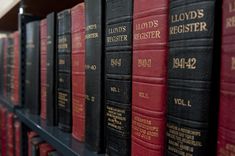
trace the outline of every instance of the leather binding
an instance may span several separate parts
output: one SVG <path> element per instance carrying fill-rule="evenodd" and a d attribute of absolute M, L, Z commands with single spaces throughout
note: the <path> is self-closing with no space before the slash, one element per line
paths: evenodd
<path fill-rule="evenodd" d="M 72 96 L 71 89 L 71 40 L 71 13 L 70 9 L 67 9 L 57 14 L 58 29 L 57 40 L 57 78 L 57 97 L 58 119 L 58 125 L 60 129 L 67 132 L 71 132 L 72 117 L 71 100 Z"/>
<path fill-rule="evenodd" d="M 222 35 L 221 58 L 221 63 L 220 86 L 220 95 L 219 118 L 218 132 L 217 151 L 217 156 L 230 155 L 235 155 L 235 125 L 234 127 L 235 122 L 234 118 L 235 118 L 234 112 L 235 96 L 235 75 L 234 77 L 235 71 L 235 54 L 234 52 L 235 48 L 234 44 L 235 34 L 235 26 L 232 21 L 235 16 L 235 0 L 223 0 L 222 8 Z"/>
<path fill-rule="evenodd" d="M 28 133 L 27 131 L 28 144 L 27 143 L 28 148 L 27 146 L 28 152 L 28 156 L 32 156 L 32 153 L 31 142 L 33 138 L 38 136 L 38 134 L 37 133 L 33 131 L 29 131 Z"/>
<path fill-rule="evenodd" d="M 0 73 L 4 73 L 4 38 L 1 38 L 0 41 Z M 3 88 L 4 84 L 4 74 L 1 74 L 0 77 L 0 95 L 3 95 L 3 90 L 4 86 Z"/>
<path fill-rule="evenodd" d="M 40 21 L 40 73 L 41 71 L 40 76 L 41 94 L 41 108 L 40 115 L 42 119 L 46 119 L 46 111 L 47 105 L 46 107 L 47 101 L 46 102 L 47 98 L 47 21 L 48 20 L 44 19 Z"/>
<path fill-rule="evenodd" d="M 72 92 L 72 115 L 73 121 L 77 121 L 73 123 L 72 130 L 72 134 L 74 138 L 78 139 L 80 141 L 84 141 L 85 137 L 85 12 L 84 3 L 80 3 L 72 8 L 71 10 L 72 26 Z"/>
<path fill-rule="evenodd" d="M 13 126 L 14 122 L 14 114 L 9 112 L 8 111 L 7 118 L 7 124 L 5 125 L 7 128 L 7 156 L 15 156 L 14 147 L 14 124 Z"/>
<path fill-rule="evenodd" d="M 94 1 L 92 0 L 85 0 L 85 17 L 86 29 L 85 27 L 86 34 L 85 38 L 86 42 L 85 51 L 85 84 L 86 88 L 85 107 L 86 110 L 85 115 L 85 143 L 87 147 L 96 152 L 101 153 L 104 151 L 105 140 L 104 137 L 104 85 L 103 87 L 104 79 L 104 39 L 105 25 L 104 21 L 105 13 L 104 15 L 105 9 L 105 1 L 99 0 Z"/>
<path fill-rule="evenodd" d="M 131 136 L 131 91 L 132 83 L 131 79 L 132 71 L 132 32 L 133 0 L 122 0 L 118 1 L 112 0 L 107 0 L 106 3 L 106 20 L 105 53 L 105 116 L 106 126 L 105 124 L 106 132 L 106 153 L 111 156 L 118 155 L 130 155 L 131 143 L 130 144 Z"/>
<path fill-rule="evenodd" d="M 25 84 L 25 103 L 30 113 L 37 115 L 39 115 L 40 111 L 40 21 L 34 21 L 27 24 L 26 25 L 26 35 L 26 59 Z"/>
<path fill-rule="evenodd" d="M 47 88 L 46 103 L 46 107 L 47 125 L 52 126 L 58 125 L 57 124 L 57 115 L 56 96 L 56 82 L 55 84 L 56 78 L 56 55 L 56 40 L 57 20 L 57 16 L 54 12 L 47 15 L 47 64 Z"/>
<path fill-rule="evenodd" d="M 40 137 L 34 137 L 33 139 L 32 137 L 31 143 L 31 147 L 29 148 L 32 148 L 32 156 L 40 156 L 40 145 L 44 144 L 44 140 Z"/>
<path fill-rule="evenodd" d="M 7 134 L 7 130 L 6 128 L 7 120 L 7 108 L 3 107 L 0 107 L 1 123 L 1 156 L 6 156 L 7 154 L 7 136 L 6 138 Z"/>
<path fill-rule="evenodd" d="M 220 1 L 212 0 L 205 1 L 201 0 L 170 0 L 169 33 L 169 43 L 168 72 L 168 103 L 166 139 L 166 156 L 185 155 L 215 155 L 216 149 L 217 117 L 219 96 L 217 91 L 219 87 L 219 72 L 220 34 L 220 26 L 221 6 Z"/>
<path fill-rule="evenodd" d="M 38 17 L 30 15 L 30 14 L 23 13 L 18 15 L 18 21 L 19 39 L 19 96 L 19 102 L 20 106 L 25 106 L 25 78 L 26 60 L 26 24 L 32 21 L 40 19 Z"/>
<path fill-rule="evenodd" d="M 22 141 L 21 138 L 22 132 L 21 128 L 22 130 L 22 125 L 20 121 L 16 120 L 15 119 L 14 126 L 14 130 L 15 132 L 14 137 L 15 135 L 14 139 L 15 137 L 14 143 L 15 147 L 14 145 L 15 155 L 16 156 L 23 156 L 22 150 L 21 141 Z"/>
<path fill-rule="evenodd" d="M 132 111 L 132 156 L 156 155 L 163 156 L 165 149 L 165 139 L 166 117 L 166 109 L 167 69 L 168 47 L 168 26 L 169 4 L 169 0 L 135 0 L 134 3 L 133 35 L 133 66 Z"/>
<path fill-rule="evenodd" d="M 54 151 L 53 147 L 47 143 L 44 143 L 39 145 L 39 152 L 40 150 L 39 154 L 40 152 L 39 156 L 48 156 L 48 153 L 52 151 Z"/>
<path fill-rule="evenodd" d="M 20 70 L 19 65 L 19 32 L 17 31 L 16 30 L 13 34 L 13 49 L 14 53 L 13 62 L 13 84 L 12 99 L 12 103 L 17 106 L 19 105 L 19 68 Z"/>

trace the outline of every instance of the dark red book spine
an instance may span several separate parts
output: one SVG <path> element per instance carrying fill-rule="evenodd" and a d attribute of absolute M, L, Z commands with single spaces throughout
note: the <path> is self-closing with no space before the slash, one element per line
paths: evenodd
<path fill-rule="evenodd" d="M 223 4 L 222 9 L 223 7 L 222 20 L 222 36 L 221 59 L 221 69 L 220 92 L 220 98 L 219 119 L 218 133 L 217 152 L 217 156 L 226 156 L 235 155 L 235 26 L 234 22 L 235 14 L 235 0 L 223 0 Z"/>
<path fill-rule="evenodd" d="M 84 141 L 85 131 L 85 20 L 84 7 L 84 3 L 81 3 L 76 6 L 72 8 L 72 120 L 73 118 L 72 134 L 74 137 L 80 141 Z"/>
<path fill-rule="evenodd" d="M 44 144 L 40 144 L 39 147 L 40 152 L 40 156 L 48 156 L 48 153 L 54 151 L 54 148 L 50 145 L 46 143 L 42 143 Z"/>
<path fill-rule="evenodd" d="M 169 5 L 168 0 L 135 0 L 134 5 L 133 34 L 133 71 L 132 106 L 132 155 L 135 156 L 163 156 L 164 152 L 166 120 L 166 100 L 167 58 L 168 50 L 167 46 L 168 40 L 168 7 Z"/>
<path fill-rule="evenodd" d="M 8 113 L 7 116 L 7 124 L 5 125 L 7 128 L 7 156 L 15 156 L 14 151 L 14 124 L 13 126 L 14 122 L 14 114 L 12 113 Z"/>
<path fill-rule="evenodd" d="M 40 61 L 41 73 L 41 106 L 41 117 L 42 119 L 46 119 L 46 104 L 47 86 L 47 76 L 46 78 L 47 72 L 46 74 L 47 70 L 47 21 L 46 19 L 42 19 L 40 23 L 40 51 L 41 49 L 40 57 L 41 63 Z"/>
<path fill-rule="evenodd" d="M 19 121 L 15 121 L 14 123 L 15 133 L 15 147 L 14 145 L 15 151 L 15 156 L 21 156 L 21 123 Z"/>
<path fill-rule="evenodd" d="M 7 113 L 7 109 L 3 107 L 0 107 L 1 119 L 1 156 L 6 156 L 7 154 L 7 136 L 6 138 L 7 134 L 6 125 L 7 121 L 6 117 Z"/>
<path fill-rule="evenodd" d="M 19 105 L 19 79 L 20 81 L 19 72 L 19 64 L 20 66 L 19 61 L 19 33 L 17 30 L 15 33 L 14 31 L 13 37 L 14 41 L 13 42 L 14 54 L 13 69 L 14 69 L 13 74 L 14 74 L 13 79 L 13 87 L 14 85 L 12 96 L 13 96 L 13 100 L 12 101 L 14 105 Z"/>
<path fill-rule="evenodd" d="M 28 132 L 27 136 L 28 134 L 28 156 L 32 156 L 32 149 L 31 146 L 32 148 L 31 144 L 32 138 L 37 136 L 39 135 L 35 132 L 33 131 L 29 131 L 31 132 Z"/>

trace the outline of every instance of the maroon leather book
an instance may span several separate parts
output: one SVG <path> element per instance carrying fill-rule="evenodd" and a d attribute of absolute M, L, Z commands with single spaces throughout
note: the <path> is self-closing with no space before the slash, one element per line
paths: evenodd
<path fill-rule="evenodd" d="M 28 137 L 28 156 L 32 156 L 32 151 L 31 144 L 32 138 L 36 137 L 37 136 L 39 135 L 37 133 L 33 131 L 30 131 L 27 133 Z"/>
<path fill-rule="evenodd" d="M 6 156 L 7 154 L 7 136 L 6 138 L 7 134 L 7 130 L 6 128 L 7 120 L 6 116 L 7 114 L 7 109 L 4 107 L 0 107 L 1 123 L 1 156 Z"/>
<path fill-rule="evenodd" d="M 42 19 L 40 23 L 40 52 L 41 50 L 40 56 L 41 54 L 40 58 L 41 62 L 40 61 L 41 73 L 41 106 L 41 113 L 40 115 L 42 119 L 46 119 L 46 104 L 47 86 L 47 76 L 46 78 L 47 72 L 46 74 L 47 70 L 47 21 L 46 19 Z"/>
<path fill-rule="evenodd" d="M 167 0 L 135 0 L 134 3 L 133 37 L 133 71 L 132 106 L 132 156 L 154 156 L 158 155 L 160 156 L 164 155 L 165 134 L 166 120 L 166 98 L 167 58 L 168 50 L 167 46 L 168 40 L 168 8 L 169 4 Z M 156 35 L 146 35 L 151 33 Z"/>
<path fill-rule="evenodd" d="M 15 147 L 14 145 L 15 152 L 15 156 L 21 156 L 21 123 L 19 121 L 15 121 L 14 123 L 15 135 L 15 145 L 14 143 Z"/>
<path fill-rule="evenodd" d="M 7 116 L 7 124 L 5 125 L 7 128 L 7 156 L 15 156 L 14 151 L 14 124 L 13 126 L 14 122 L 14 114 L 12 113 L 8 113 Z"/>
<path fill-rule="evenodd" d="M 48 156 L 48 153 L 56 150 L 52 147 L 52 146 L 47 143 L 42 143 L 44 144 L 40 144 L 39 147 L 40 152 L 40 156 Z"/>
<path fill-rule="evenodd" d="M 84 141 L 85 131 L 85 18 L 84 7 L 84 3 L 81 3 L 72 8 L 72 14 L 71 12 L 72 18 L 72 120 L 73 118 L 72 133 L 73 137 L 79 140 L 80 141 Z"/>
<path fill-rule="evenodd" d="M 235 155 L 235 26 L 234 22 L 235 12 L 235 0 L 223 0 L 223 4 L 222 9 L 223 7 L 222 20 L 222 37 L 221 60 L 221 70 L 220 93 L 220 98 L 219 119 L 218 133 L 217 152 L 217 156 L 224 156 Z"/>
<path fill-rule="evenodd" d="M 12 101 L 14 105 L 19 105 L 19 79 L 20 81 L 19 72 L 19 65 L 20 67 L 19 60 L 19 32 L 17 31 L 15 32 L 14 32 L 13 36 L 14 42 L 13 40 L 14 46 L 13 44 L 14 52 L 14 59 L 13 63 L 14 69 L 13 74 L 14 72 L 13 81 L 14 85 L 13 92 L 13 96 L 12 94 L 13 98 Z"/>

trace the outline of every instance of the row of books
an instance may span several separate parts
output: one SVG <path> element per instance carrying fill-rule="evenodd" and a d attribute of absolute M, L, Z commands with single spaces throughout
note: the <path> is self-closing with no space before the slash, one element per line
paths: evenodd
<path fill-rule="evenodd" d="M 0 108 L 0 131 L 1 139 L 0 144 L 1 156 L 62 156 L 59 152 L 54 149 L 54 148 L 39 137 L 38 134 L 32 131 L 27 128 L 24 128 L 24 124 L 23 124 L 18 120 L 16 115 L 14 113 L 10 112 L 6 108 L 1 105 Z M 24 141 L 22 140 L 25 139 Z"/>
<path fill-rule="evenodd" d="M 40 114 L 42 118 L 47 120 L 48 125 L 57 126 L 63 131 L 72 132 L 73 136 L 87 145 L 92 150 L 110 155 L 131 155 L 135 156 L 154 155 L 216 155 L 216 150 L 218 156 L 235 154 L 235 139 L 234 100 L 235 64 L 234 43 L 235 23 L 234 25 L 235 7 L 234 0 L 224 0 L 222 5 L 221 1 L 211 0 L 167 0 L 109 0 L 105 1 L 99 0 L 85 0 L 85 2 L 64 11 L 49 14 L 46 19 L 33 21 L 26 24 L 26 43 L 25 68 L 20 69 L 25 77 L 20 83 L 25 82 L 25 87 L 18 87 L 24 92 L 24 107 L 34 114 Z M 8 68 L 3 68 L 3 75 L 8 75 Z M 23 55 L 21 50 L 21 65 Z M 7 91 L 7 87 L 3 88 Z"/>

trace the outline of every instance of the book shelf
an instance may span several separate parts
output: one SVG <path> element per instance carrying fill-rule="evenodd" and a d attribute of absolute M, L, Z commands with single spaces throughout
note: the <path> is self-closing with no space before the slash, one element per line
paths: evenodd
<path fill-rule="evenodd" d="M 85 147 L 85 144 L 80 142 L 73 138 L 71 133 L 67 133 L 63 132 L 57 127 L 47 126 L 46 121 L 41 119 L 39 115 L 32 115 L 25 111 L 25 109 L 18 106 L 15 106 L 4 97 L 0 96 L 0 104 L 7 108 L 9 112 L 13 112 L 23 124 L 40 135 L 40 137 L 50 144 L 58 151 L 64 155 L 75 156 L 98 156 L 98 155 L 102 156 L 102 154 L 97 154 L 91 151 Z M 58 12 L 67 8 L 70 8 L 75 5 L 84 1 L 82 0 L 59 0 L 61 1 L 55 0 L 42 0 L 38 1 L 26 0 L 13 0 L 3 8 L 0 13 L 0 32 L 5 32 L 16 31 L 18 28 L 18 24 L 19 12 L 29 14 L 40 17 L 45 18 L 46 15 L 52 12 Z"/>

